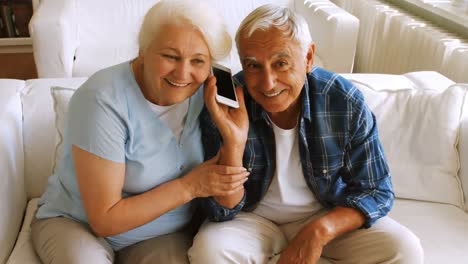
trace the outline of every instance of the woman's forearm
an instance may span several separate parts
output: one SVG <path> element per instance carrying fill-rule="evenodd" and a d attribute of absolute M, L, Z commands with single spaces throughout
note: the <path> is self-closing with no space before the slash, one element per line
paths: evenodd
<path fill-rule="evenodd" d="M 150 222 L 164 214 L 194 199 L 181 182 L 180 179 L 175 179 L 144 193 L 126 198 L 120 200 L 93 221 L 90 221 L 91 226 L 96 235 L 103 237 L 112 236 L 126 232 Z"/>

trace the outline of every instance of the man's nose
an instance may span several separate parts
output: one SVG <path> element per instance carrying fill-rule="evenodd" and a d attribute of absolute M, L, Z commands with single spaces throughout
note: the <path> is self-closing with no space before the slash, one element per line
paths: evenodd
<path fill-rule="evenodd" d="M 263 86 L 266 92 L 267 91 L 274 89 L 276 85 L 276 74 L 270 69 L 266 68 L 263 72 Z"/>

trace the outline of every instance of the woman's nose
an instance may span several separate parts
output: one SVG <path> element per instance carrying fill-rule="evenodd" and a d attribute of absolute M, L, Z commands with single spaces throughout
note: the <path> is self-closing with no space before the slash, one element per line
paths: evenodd
<path fill-rule="evenodd" d="M 180 60 L 176 65 L 174 72 L 174 76 L 179 80 L 186 80 L 187 78 L 190 74 L 190 70 L 191 68 L 189 62 L 188 62 L 184 60 Z"/>

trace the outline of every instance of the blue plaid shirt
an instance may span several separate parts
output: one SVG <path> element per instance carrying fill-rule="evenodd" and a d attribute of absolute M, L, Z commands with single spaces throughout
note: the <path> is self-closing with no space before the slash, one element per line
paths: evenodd
<path fill-rule="evenodd" d="M 361 211 L 366 217 L 365 227 L 369 227 L 379 218 L 385 216 L 392 207 L 394 197 L 390 175 L 383 149 L 379 140 L 375 117 L 365 103 L 362 93 L 345 78 L 320 68 L 314 68 L 308 75 L 301 94 L 302 102 L 302 110 L 298 124 L 300 154 L 303 173 L 308 186 L 322 205 L 329 208 L 339 206 L 355 208 Z M 246 194 L 236 207 L 231 209 L 221 206 L 211 197 L 202 199 L 201 204 L 211 221 L 224 221 L 232 219 L 240 210 L 253 211 L 267 191 L 275 170 L 275 143 L 273 129 L 266 112 L 250 96 L 245 88 L 242 71 L 234 77 L 244 86 L 245 99 L 250 125 L 242 164 L 252 172 L 244 185 Z M 202 138 L 205 150 L 205 159 L 209 159 L 217 153 L 222 144 L 222 139 L 210 117 L 208 111 L 204 108 L 201 118 Z"/>

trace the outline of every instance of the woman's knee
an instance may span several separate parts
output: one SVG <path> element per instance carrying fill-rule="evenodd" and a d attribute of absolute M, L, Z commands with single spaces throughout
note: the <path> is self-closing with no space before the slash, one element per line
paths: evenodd
<path fill-rule="evenodd" d="M 46 264 L 51 263 L 112 263 L 114 258 L 113 252 L 109 245 L 105 241 L 94 236 L 86 227 L 79 223 L 70 219 L 59 217 L 40 220 L 35 220 L 31 226 L 31 233 L 33 245 L 42 262 Z"/>

